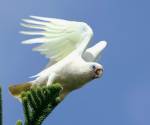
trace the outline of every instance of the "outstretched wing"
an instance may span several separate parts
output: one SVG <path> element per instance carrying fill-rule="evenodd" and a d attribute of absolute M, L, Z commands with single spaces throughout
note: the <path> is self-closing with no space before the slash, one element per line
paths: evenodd
<path fill-rule="evenodd" d="M 96 61 L 100 55 L 101 53 L 107 45 L 107 42 L 105 41 L 100 41 L 100 42 L 93 46 L 94 47 L 89 48 L 84 52 L 83 56 L 84 60 L 91 62 Z"/>
<path fill-rule="evenodd" d="M 90 40 L 93 34 L 92 30 L 86 23 L 80 22 L 70 21 L 59 19 L 51 18 L 39 17 L 35 16 L 31 16 L 31 19 L 23 19 L 23 22 L 25 23 L 20 24 L 24 27 L 29 28 L 32 30 L 30 31 L 23 31 L 20 33 L 27 35 L 31 35 L 38 36 L 40 37 L 35 37 L 32 39 L 26 40 L 21 43 L 26 44 L 41 44 L 36 47 L 32 49 L 35 51 L 37 51 L 49 58 L 51 64 L 55 63 L 59 61 L 68 55 L 75 50 L 82 52 L 86 49 L 86 47 Z"/>

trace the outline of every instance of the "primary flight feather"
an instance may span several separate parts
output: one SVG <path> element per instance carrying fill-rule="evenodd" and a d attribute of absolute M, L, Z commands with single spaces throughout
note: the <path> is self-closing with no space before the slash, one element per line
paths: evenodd
<path fill-rule="evenodd" d="M 35 77 L 35 79 L 26 83 L 14 86 L 9 87 L 10 92 L 15 96 L 19 96 L 21 92 L 34 86 L 39 85 L 50 85 L 57 82 L 63 86 L 63 90 L 61 94 L 62 99 L 70 92 L 75 89 L 79 88 L 85 84 L 93 79 L 97 78 L 101 76 L 103 72 L 103 66 L 97 63 L 98 56 L 101 55 L 102 50 L 106 47 L 107 43 L 104 41 L 99 42 L 93 47 L 86 49 L 93 35 L 93 32 L 89 25 L 83 22 L 70 21 L 66 20 L 52 18 L 48 18 L 35 16 L 30 16 L 30 19 L 23 19 L 21 25 L 26 28 L 31 29 L 26 31 L 21 31 L 22 34 L 35 36 L 34 38 L 21 42 L 24 44 L 38 44 L 32 51 L 37 51 L 49 59 L 46 69 L 31 77 Z"/>

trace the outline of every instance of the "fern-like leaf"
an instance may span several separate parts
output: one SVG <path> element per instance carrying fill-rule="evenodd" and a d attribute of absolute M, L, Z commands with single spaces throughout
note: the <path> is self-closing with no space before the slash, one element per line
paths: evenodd
<path fill-rule="evenodd" d="M 60 91 L 61 93 L 62 88 L 60 84 L 51 84 L 53 85 L 46 87 L 48 86 L 38 87 L 32 88 L 31 90 L 24 92 L 21 94 L 21 98 L 23 106 L 25 121 L 24 125 L 41 125 L 44 120 L 51 112 L 56 106 L 60 101 L 59 97 Z M 18 121 L 16 125 L 22 125 L 22 122 L 20 121 Z"/>

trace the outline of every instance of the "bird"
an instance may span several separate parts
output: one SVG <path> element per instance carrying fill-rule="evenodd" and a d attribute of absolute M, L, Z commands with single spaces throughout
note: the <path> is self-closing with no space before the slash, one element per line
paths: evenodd
<path fill-rule="evenodd" d="M 101 58 L 102 52 L 107 45 L 107 42 L 104 40 L 99 42 L 95 45 L 89 48 L 87 48 L 93 36 L 93 31 L 91 27 L 87 23 L 83 22 L 60 19 L 44 17 L 36 16 L 31 16 L 27 19 L 23 19 L 21 24 L 24 28 L 28 28 L 28 30 L 22 31 L 19 33 L 26 35 L 34 36 L 35 37 L 21 42 L 24 44 L 34 44 L 38 45 L 33 48 L 33 51 L 36 51 L 45 56 L 49 60 L 47 65 L 42 71 L 30 77 L 34 79 L 21 84 L 13 85 L 9 85 L 9 90 L 12 95 L 16 97 L 19 97 L 22 91 L 29 90 L 35 86 L 40 86 L 44 85 L 49 86 L 56 83 L 60 83 L 62 86 L 62 91 L 59 96 L 63 99 L 71 92 L 76 89 L 80 88 L 89 82 L 102 76 L 104 68 L 101 64 L 97 62 L 100 56 Z"/>

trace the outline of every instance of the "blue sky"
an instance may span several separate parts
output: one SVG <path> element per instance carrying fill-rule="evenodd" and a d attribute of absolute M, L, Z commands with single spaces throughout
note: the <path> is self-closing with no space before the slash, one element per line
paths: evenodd
<path fill-rule="evenodd" d="M 15 124 L 16 120 L 23 119 L 23 116 L 21 104 L 10 95 L 7 88 L 10 84 L 21 83 L 29 80 L 29 76 L 33 75 L 42 70 L 47 61 L 47 60 L 39 54 L 31 51 L 32 46 L 25 46 L 20 44 L 21 41 L 28 38 L 18 33 L 22 29 L 20 23 L 22 18 L 26 18 L 30 15 L 42 16 L 60 18 L 71 20 L 84 21 L 88 23 L 94 30 L 94 37 L 91 46 L 100 40 L 108 40 L 108 46 L 103 55 L 101 62 L 104 65 L 105 71 L 102 79 L 98 79 L 91 82 L 84 87 L 72 93 L 61 103 L 45 121 L 43 125 L 93 125 L 149 125 L 150 123 L 150 66 L 150 39 L 149 35 L 150 29 L 150 18 L 149 14 L 150 10 L 149 6 L 150 2 L 147 0 L 60 0 L 11 0 L 1 0 L 0 5 L 0 82 L 3 87 L 4 125 L 10 125 Z"/>

